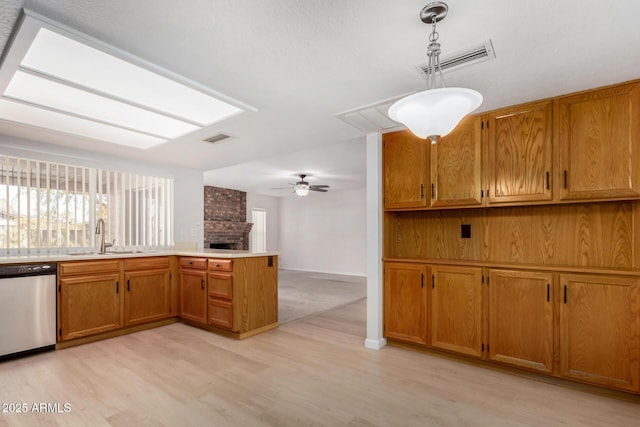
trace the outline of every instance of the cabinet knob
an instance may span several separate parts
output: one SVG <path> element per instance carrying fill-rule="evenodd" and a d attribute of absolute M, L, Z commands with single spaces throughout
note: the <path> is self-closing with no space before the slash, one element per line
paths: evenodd
<path fill-rule="evenodd" d="M 220 267 L 220 264 L 216 264 L 216 267 Z"/>

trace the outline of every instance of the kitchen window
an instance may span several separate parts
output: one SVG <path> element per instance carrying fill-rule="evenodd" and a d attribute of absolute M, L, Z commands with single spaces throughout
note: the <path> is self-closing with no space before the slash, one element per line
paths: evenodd
<path fill-rule="evenodd" d="M 0 255 L 59 253 L 94 250 L 96 246 L 95 225 L 99 217 L 105 220 L 107 242 L 115 241 L 115 247 L 139 250 L 169 248 L 173 243 L 172 214 L 173 179 L 148 176 L 131 173 L 97 169 L 4 156 L 0 156 Z"/>

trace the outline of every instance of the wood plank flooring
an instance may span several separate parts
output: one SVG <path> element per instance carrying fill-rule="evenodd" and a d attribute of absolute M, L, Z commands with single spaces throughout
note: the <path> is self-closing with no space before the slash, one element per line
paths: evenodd
<path fill-rule="evenodd" d="M 640 399 L 631 396 L 621 399 L 533 380 L 437 355 L 389 346 L 377 351 L 364 349 L 366 300 L 359 301 L 284 325 L 277 329 L 240 342 L 181 324 L 174 324 L 129 335 L 0 364 L 0 403 L 21 403 L 70 403 L 71 411 L 67 413 L 0 413 L 1 426 L 292 426 L 640 426 Z"/>

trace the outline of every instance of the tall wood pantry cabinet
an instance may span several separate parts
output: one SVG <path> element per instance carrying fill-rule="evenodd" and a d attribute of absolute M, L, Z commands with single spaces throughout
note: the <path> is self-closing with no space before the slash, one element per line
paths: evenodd
<path fill-rule="evenodd" d="M 384 333 L 390 343 L 402 342 L 434 350 L 449 352 L 547 375 L 640 394 L 640 186 L 640 80 L 504 108 L 468 117 L 451 133 L 432 145 L 404 130 L 383 134 L 383 194 Z"/>

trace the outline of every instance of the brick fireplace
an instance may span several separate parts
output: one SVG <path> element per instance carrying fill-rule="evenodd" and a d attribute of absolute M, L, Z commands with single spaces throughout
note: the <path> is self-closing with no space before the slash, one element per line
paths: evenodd
<path fill-rule="evenodd" d="M 249 234 L 253 224 L 246 222 L 246 192 L 210 186 L 205 186 L 204 191 L 204 248 L 222 248 L 249 250 Z"/>

